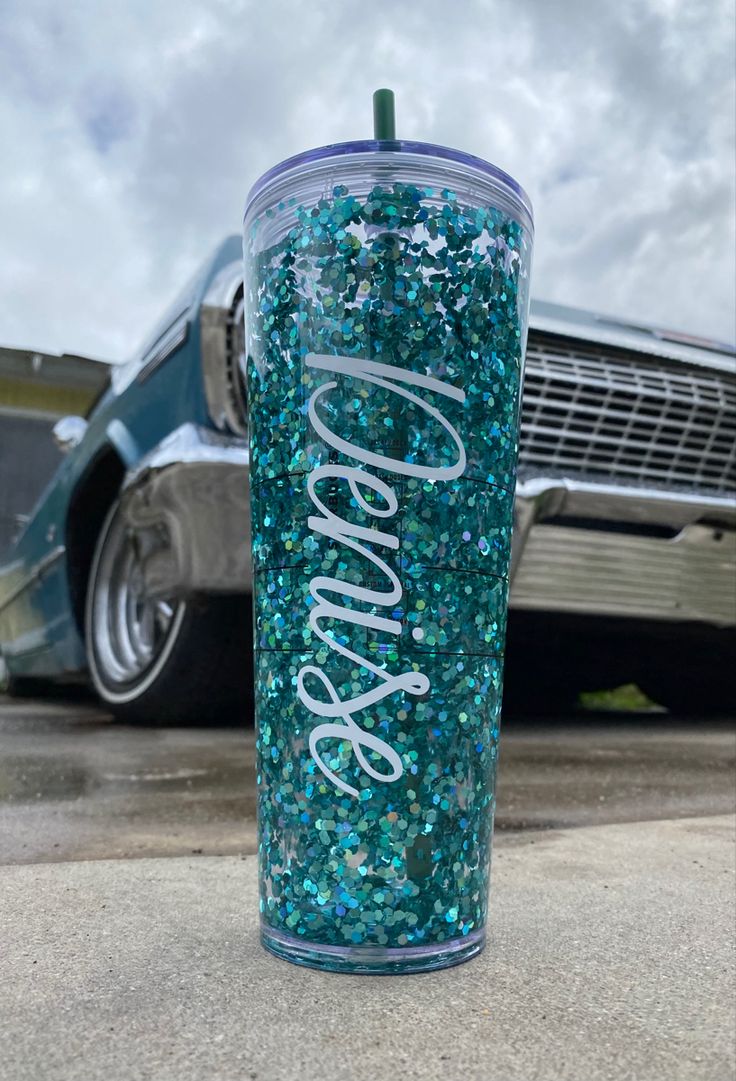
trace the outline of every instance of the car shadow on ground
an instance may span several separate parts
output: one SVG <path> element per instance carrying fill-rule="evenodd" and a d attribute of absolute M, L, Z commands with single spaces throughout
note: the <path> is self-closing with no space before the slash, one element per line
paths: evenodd
<path fill-rule="evenodd" d="M 581 703 L 567 710 L 536 711 L 515 703 L 513 708 L 502 709 L 502 729 L 506 732 L 522 733 L 543 727 L 552 732 L 556 729 L 578 729 L 606 727 L 611 730 L 642 727 L 650 729 L 690 729 L 706 720 L 709 729 L 732 730 L 733 718 L 725 715 L 705 717 L 671 713 L 656 705 L 642 709 L 592 708 Z M 104 720 L 120 728 L 151 730 L 162 728 L 229 730 L 241 728 L 253 729 L 254 711 L 252 705 L 244 706 L 241 710 L 225 709 L 216 720 L 163 722 L 155 717 L 134 723 L 116 719 L 97 695 L 91 685 L 39 683 L 33 687 L 33 693 L 9 696 L 0 687 L 0 711 L 9 706 L 26 707 L 23 711 L 43 713 L 45 706 L 60 707 L 66 719 L 76 714 L 84 722 L 92 710 L 96 723 Z"/>

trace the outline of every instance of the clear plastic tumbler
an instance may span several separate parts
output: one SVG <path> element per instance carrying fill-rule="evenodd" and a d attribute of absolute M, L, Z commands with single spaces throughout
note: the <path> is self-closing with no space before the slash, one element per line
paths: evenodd
<path fill-rule="evenodd" d="M 267 949 L 296 963 L 349 972 L 410 972 L 452 965 L 479 952 L 484 942 L 489 882 L 519 415 L 533 230 L 530 202 L 514 180 L 486 162 L 451 149 L 412 142 L 365 141 L 324 147 L 287 160 L 262 177 L 249 196 L 244 225 L 246 321 L 250 413 L 262 937 Z"/>

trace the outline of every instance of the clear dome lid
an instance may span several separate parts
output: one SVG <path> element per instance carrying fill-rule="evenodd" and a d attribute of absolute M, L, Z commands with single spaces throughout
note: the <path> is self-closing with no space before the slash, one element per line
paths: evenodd
<path fill-rule="evenodd" d="M 429 143 L 401 140 L 389 141 L 372 139 L 332 144 L 306 151 L 286 159 L 267 171 L 254 183 L 247 197 L 245 213 L 246 217 L 265 201 L 263 197 L 309 170 L 313 166 L 318 167 L 321 163 L 328 164 L 338 158 L 362 159 L 368 168 L 373 158 L 376 165 L 387 165 L 392 161 L 408 164 L 414 159 L 414 164 L 420 172 L 422 160 L 433 159 L 434 163 L 445 162 L 456 180 L 459 174 L 469 182 L 474 178 L 497 190 L 499 195 L 517 211 L 522 224 L 533 233 L 533 213 L 530 199 L 524 190 L 512 176 L 481 158 L 455 149 Z"/>

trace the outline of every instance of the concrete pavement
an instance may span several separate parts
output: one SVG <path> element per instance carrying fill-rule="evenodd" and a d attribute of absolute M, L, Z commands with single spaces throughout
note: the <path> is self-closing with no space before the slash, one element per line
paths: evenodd
<path fill-rule="evenodd" d="M 255 851 L 254 735 L 240 725 L 221 728 L 142 728 L 116 724 L 93 700 L 15 701 L 0 697 L 0 863 L 182 855 L 236 855 Z M 503 727 L 498 792 L 497 829 L 501 831 L 576 826 L 734 812 L 736 741 L 731 726 L 710 721 L 678 722 L 662 714 L 604 715 L 591 713 L 561 720 L 510 719 Z"/>
<path fill-rule="evenodd" d="M 736 737 L 725 722 L 679 722 L 663 715 L 582 715 L 555 722 L 510 720 L 503 733 L 490 943 L 482 957 L 447 972 L 387 979 L 338 976 L 298 969 L 263 952 L 257 939 L 253 735 L 240 729 L 140 729 L 117 725 L 92 701 L 0 701 L 0 1081 L 310 1081 L 388 1078 L 453 1081 L 731 1081 L 734 1077 L 734 768 Z"/>
<path fill-rule="evenodd" d="M 169 858 L 6 866 L 0 870 L 0 894 L 3 898 L 0 1079 L 6 1081 L 312 1081 L 384 1078 L 478 1081 L 729 1081 L 734 1075 L 734 902 L 733 817 L 709 817 L 500 835 L 495 863 L 490 944 L 481 957 L 455 969 L 420 976 L 381 978 L 338 976 L 296 968 L 261 951 L 257 935 L 255 858 Z"/>

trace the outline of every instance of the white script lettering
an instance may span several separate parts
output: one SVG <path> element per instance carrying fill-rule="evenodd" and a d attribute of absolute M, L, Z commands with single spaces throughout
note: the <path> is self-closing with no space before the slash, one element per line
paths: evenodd
<path fill-rule="evenodd" d="M 310 580 L 309 591 L 316 605 L 309 614 L 309 625 L 316 636 L 330 648 L 370 672 L 382 682 L 373 689 L 348 700 L 342 700 L 330 678 L 316 665 L 304 665 L 297 676 L 297 694 L 303 705 L 318 717 L 337 719 L 315 726 L 309 737 L 309 752 L 321 772 L 341 790 L 357 798 L 359 791 L 339 777 L 320 754 L 318 746 L 323 739 L 347 740 L 360 766 L 369 777 L 380 782 L 394 782 L 404 774 L 400 755 L 384 740 L 359 726 L 353 716 L 399 690 L 420 697 L 431 689 L 427 675 L 413 671 L 393 675 L 347 647 L 322 628 L 321 621 L 336 620 L 399 636 L 402 621 L 339 605 L 325 598 L 328 593 L 374 606 L 395 608 L 404 594 L 396 571 L 365 543 L 395 551 L 399 548 L 398 538 L 389 532 L 345 521 L 328 508 L 316 493 L 319 482 L 325 479 L 346 482 L 356 503 L 365 512 L 380 519 L 389 519 L 398 512 L 398 500 L 390 484 L 359 467 L 331 463 L 315 468 L 307 480 L 307 492 L 318 514 L 308 516 L 308 528 L 355 551 L 385 577 L 388 589 L 380 590 L 320 575 Z M 404 383 L 463 403 L 465 392 L 435 378 L 362 358 L 307 354 L 307 366 L 376 384 L 413 403 L 436 421 L 451 438 L 458 456 L 451 466 L 420 465 L 379 454 L 337 436 L 317 415 L 316 401 L 339 386 L 336 380 L 327 382 L 314 389 L 308 404 L 308 415 L 315 432 L 329 447 L 360 463 L 402 475 L 435 480 L 450 480 L 460 476 L 466 468 L 465 448 L 457 432 L 440 411 L 418 395 L 398 384 Z M 304 684 L 308 676 L 318 681 L 327 692 L 328 700 L 313 696 Z M 390 772 L 379 772 L 368 760 L 366 751 L 387 762 Z M 367 500 L 360 489 L 373 491 L 386 506 L 379 507 Z"/>

